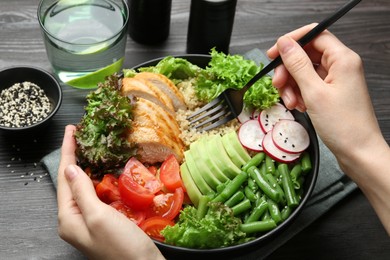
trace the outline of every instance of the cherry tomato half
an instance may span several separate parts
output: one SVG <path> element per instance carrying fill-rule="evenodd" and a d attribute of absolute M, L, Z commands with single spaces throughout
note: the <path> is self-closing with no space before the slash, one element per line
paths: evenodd
<path fill-rule="evenodd" d="M 132 209 L 124 204 L 122 201 L 118 200 L 110 204 L 110 205 L 131 220 L 136 224 L 139 225 L 145 218 L 145 212 L 141 211 L 137 211 Z"/>
<path fill-rule="evenodd" d="M 95 189 L 98 197 L 99 197 L 101 201 L 106 202 L 104 203 L 109 204 L 113 202 L 121 199 L 118 187 L 118 180 L 114 175 L 110 174 L 105 174 L 102 180 L 102 181 L 97 184 Z"/>
<path fill-rule="evenodd" d="M 176 189 L 174 193 L 164 193 L 158 194 L 153 198 L 153 202 L 150 207 L 147 213 L 147 217 L 158 216 L 163 217 L 169 220 L 173 220 L 179 213 L 182 207 L 184 198 L 184 192 L 181 187 Z"/>
<path fill-rule="evenodd" d="M 149 218 L 148 218 L 141 222 L 139 226 L 147 235 L 152 238 L 159 241 L 164 242 L 165 238 L 163 236 L 160 232 L 168 225 L 173 226 L 174 222 L 165 218 L 157 216 Z"/>
<path fill-rule="evenodd" d="M 158 171 L 157 167 L 155 166 L 149 166 L 147 169 L 154 175 L 156 175 Z"/>
<path fill-rule="evenodd" d="M 118 185 L 119 190 L 122 201 L 128 206 L 134 209 L 138 210 L 147 208 L 151 204 L 156 193 L 161 190 L 162 186 L 161 182 L 140 162 L 136 158 L 132 157 L 127 163 L 122 174 L 120 175 Z"/>
<path fill-rule="evenodd" d="M 160 174 L 159 176 L 161 181 L 167 189 L 171 191 L 175 191 L 175 189 L 181 187 L 185 190 L 180 174 L 180 167 L 176 157 L 172 154 L 167 157 L 167 158 L 162 164 L 160 170 Z"/>

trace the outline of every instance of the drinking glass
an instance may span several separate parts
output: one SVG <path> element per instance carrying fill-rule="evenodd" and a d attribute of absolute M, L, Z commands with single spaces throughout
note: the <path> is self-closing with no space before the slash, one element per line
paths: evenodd
<path fill-rule="evenodd" d="M 127 36 L 127 29 L 129 12 L 126 0 L 41 0 L 38 9 L 38 19 L 41 28 L 48 57 L 54 72 L 61 81 L 66 83 L 74 79 L 110 66 L 114 68 L 121 68 L 124 59 Z M 112 70 L 107 69 L 108 73 L 111 74 Z"/>

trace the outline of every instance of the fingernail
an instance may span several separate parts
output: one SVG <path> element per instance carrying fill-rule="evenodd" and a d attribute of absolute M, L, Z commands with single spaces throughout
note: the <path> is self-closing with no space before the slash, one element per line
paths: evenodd
<path fill-rule="evenodd" d="M 68 165 L 65 169 L 64 174 L 65 172 L 65 175 L 68 180 L 68 181 L 72 181 L 79 173 L 77 167 L 78 166 L 72 165 Z"/>
<path fill-rule="evenodd" d="M 283 36 L 278 39 L 277 44 L 279 51 L 282 54 L 287 53 L 294 47 L 294 43 L 290 38 L 286 36 Z"/>

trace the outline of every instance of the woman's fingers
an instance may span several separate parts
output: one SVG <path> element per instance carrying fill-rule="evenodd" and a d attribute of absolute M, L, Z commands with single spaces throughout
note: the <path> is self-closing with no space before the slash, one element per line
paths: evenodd
<path fill-rule="evenodd" d="M 96 194 L 95 189 L 91 180 L 81 168 L 73 164 L 69 164 L 65 169 L 64 173 L 69 185 L 71 191 L 73 195 L 74 200 L 78 206 L 83 216 L 91 216 L 98 211 L 99 206 L 103 204 L 99 199 Z"/>
<path fill-rule="evenodd" d="M 306 91 L 308 95 L 323 85 L 323 81 L 318 75 L 310 59 L 306 53 L 296 41 L 289 36 L 283 36 L 278 39 L 277 43 L 277 47 L 285 67 L 300 89 L 300 92 L 305 96 Z"/>
<path fill-rule="evenodd" d="M 61 150 L 61 159 L 58 171 L 57 186 L 57 194 L 58 206 L 60 210 L 68 204 L 73 198 L 70 188 L 65 178 L 64 173 L 65 168 L 70 164 L 76 164 L 76 159 L 75 154 L 76 144 L 73 135 L 75 130 L 75 126 L 71 125 L 66 126 L 62 145 Z"/>

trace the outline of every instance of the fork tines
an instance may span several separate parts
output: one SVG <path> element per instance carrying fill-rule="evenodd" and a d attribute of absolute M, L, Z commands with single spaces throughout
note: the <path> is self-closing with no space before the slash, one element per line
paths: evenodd
<path fill-rule="evenodd" d="M 188 117 L 189 123 L 191 125 L 199 131 L 206 131 L 217 127 L 226 123 L 235 118 L 225 101 L 225 99 L 217 97 L 217 98 L 213 100 L 209 103 L 200 109 L 196 111 Z"/>

